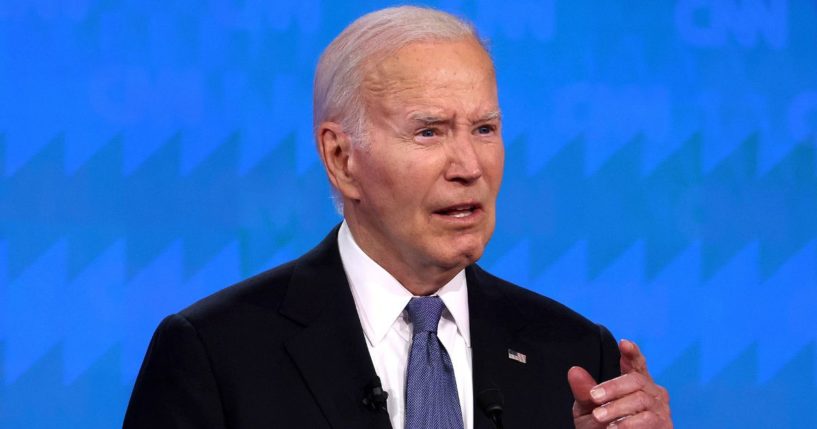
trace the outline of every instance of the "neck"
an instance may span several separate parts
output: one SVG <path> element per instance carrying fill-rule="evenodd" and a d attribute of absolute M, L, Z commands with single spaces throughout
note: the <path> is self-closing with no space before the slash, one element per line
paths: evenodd
<path fill-rule="evenodd" d="M 397 249 L 390 249 L 383 246 L 363 227 L 347 216 L 346 222 L 356 243 L 364 253 L 389 273 L 406 289 L 415 296 L 425 296 L 434 294 L 454 278 L 464 267 L 459 266 L 443 267 L 429 263 L 425 263 L 413 260 L 408 256 L 401 255 Z"/>

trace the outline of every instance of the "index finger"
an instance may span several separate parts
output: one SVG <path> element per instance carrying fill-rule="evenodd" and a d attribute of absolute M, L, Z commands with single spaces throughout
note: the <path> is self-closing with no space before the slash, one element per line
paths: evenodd
<path fill-rule="evenodd" d="M 651 381 L 653 380 L 648 370 L 646 360 L 637 344 L 627 339 L 622 339 L 619 343 L 619 349 L 621 354 L 620 363 L 622 374 L 637 372 L 643 375 Z"/>
<path fill-rule="evenodd" d="M 636 372 L 623 375 L 596 385 L 591 389 L 590 394 L 596 404 L 600 405 L 614 400 L 619 399 L 637 392 L 642 391 L 652 397 L 660 397 L 661 391 L 657 385 L 646 377 Z"/>
<path fill-rule="evenodd" d="M 591 395 L 590 391 L 596 384 L 595 379 L 583 368 L 576 366 L 570 368 L 567 375 L 569 385 L 575 399 L 573 411 L 574 417 L 578 417 L 591 412 L 596 406 Z"/>

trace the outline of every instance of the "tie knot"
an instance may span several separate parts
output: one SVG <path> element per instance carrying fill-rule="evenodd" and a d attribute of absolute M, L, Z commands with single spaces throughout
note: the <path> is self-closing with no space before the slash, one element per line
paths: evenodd
<path fill-rule="evenodd" d="M 431 332 L 436 333 L 438 325 L 444 306 L 444 304 L 438 296 L 429 296 L 425 297 L 413 297 L 408 304 L 407 309 L 408 313 L 413 325 L 413 330 L 415 334 L 419 332 Z"/>

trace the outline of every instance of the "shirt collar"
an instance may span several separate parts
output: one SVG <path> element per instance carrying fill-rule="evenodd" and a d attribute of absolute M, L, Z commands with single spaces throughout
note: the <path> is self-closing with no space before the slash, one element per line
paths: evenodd
<path fill-rule="evenodd" d="M 358 246 L 345 221 L 341 225 L 338 235 L 338 245 L 343 266 L 347 276 L 364 332 L 369 343 L 375 345 L 381 342 L 400 316 L 413 295 L 399 283 L 400 282 L 373 260 Z M 463 269 L 436 293 L 444 303 L 466 344 L 470 348 L 470 335 L 466 277 Z"/>
<path fill-rule="evenodd" d="M 439 290 L 435 295 L 438 295 L 445 305 L 465 342 L 467 347 L 470 347 L 470 329 L 468 299 L 465 271 L 461 270 L 457 275 Z"/>

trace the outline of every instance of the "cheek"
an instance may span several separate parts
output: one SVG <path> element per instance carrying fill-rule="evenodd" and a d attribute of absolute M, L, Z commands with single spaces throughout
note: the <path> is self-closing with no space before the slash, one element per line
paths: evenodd
<path fill-rule="evenodd" d="M 397 226 L 401 225 L 405 226 L 416 223 L 409 219 L 418 217 L 418 208 L 422 208 L 423 185 L 421 176 L 418 172 L 422 166 L 413 160 L 407 158 L 404 154 L 382 153 L 372 153 L 366 155 L 366 162 L 361 164 L 361 170 L 358 175 L 365 205 L 369 206 L 381 219 L 389 219 Z"/>
<path fill-rule="evenodd" d="M 483 147 L 482 156 L 484 173 L 491 189 L 496 193 L 499 189 L 502 180 L 504 168 L 504 149 L 501 144 Z"/>
<path fill-rule="evenodd" d="M 409 152 L 402 153 L 400 160 L 391 164 L 389 174 L 394 184 L 394 198 L 416 205 L 420 204 L 430 192 L 434 191 L 435 186 L 442 175 L 441 172 L 445 163 L 445 158 L 431 152 Z"/>
<path fill-rule="evenodd" d="M 373 199 L 377 198 L 376 202 L 381 199 L 384 194 L 388 194 L 390 189 L 395 186 L 395 182 L 392 176 L 393 171 L 387 162 L 383 161 L 382 157 L 375 153 L 365 152 L 361 157 L 361 161 L 358 166 L 358 170 L 356 176 L 360 185 L 364 190 L 364 194 L 368 195 Z"/>

